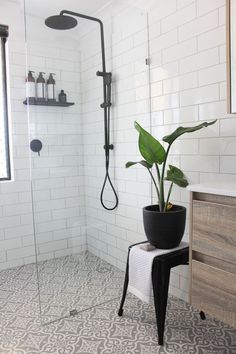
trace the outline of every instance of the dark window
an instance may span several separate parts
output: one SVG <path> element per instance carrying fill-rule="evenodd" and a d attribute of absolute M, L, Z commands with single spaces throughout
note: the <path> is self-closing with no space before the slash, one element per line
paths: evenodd
<path fill-rule="evenodd" d="M 10 158 L 9 145 L 9 140 L 8 117 L 8 107 L 7 86 L 7 66 L 6 59 L 7 61 L 6 50 L 6 44 L 8 36 L 8 26 L 0 25 L 0 180 L 10 180 L 11 178 Z"/>

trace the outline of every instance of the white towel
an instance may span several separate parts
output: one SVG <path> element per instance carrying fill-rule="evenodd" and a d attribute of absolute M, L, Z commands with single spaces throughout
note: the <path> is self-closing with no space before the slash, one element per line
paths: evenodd
<path fill-rule="evenodd" d="M 149 303 L 152 301 L 153 292 L 152 285 L 152 280 L 151 276 L 153 259 L 158 256 L 178 250 L 183 248 L 188 247 L 188 243 L 182 241 L 179 246 L 170 250 L 162 249 L 155 249 L 151 251 L 146 251 L 141 248 L 142 245 L 137 245 L 131 248 L 130 252 L 129 261 L 129 283 L 128 290 L 143 301 Z"/>

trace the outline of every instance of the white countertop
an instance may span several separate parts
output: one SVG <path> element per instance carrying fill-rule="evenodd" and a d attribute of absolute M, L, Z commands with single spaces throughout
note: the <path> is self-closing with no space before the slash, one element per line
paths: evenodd
<path fill-rule="evenodd" d="M 225 181 L 218 181 L 205 183 L 193 185 L 188 185 L 187 190 L 194 192 L 198 192 L 211 194 L 229 196 L 236 197 L 236 179 L 231 179 L 233 180 Z"/>

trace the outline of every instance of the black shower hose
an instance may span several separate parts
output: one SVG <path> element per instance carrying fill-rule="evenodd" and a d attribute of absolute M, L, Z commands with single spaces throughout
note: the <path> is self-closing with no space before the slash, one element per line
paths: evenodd
<path fill-rule="evenodd" d="M 118 205 L 118 198 L 117 194 L 110 177 L 109 173 L 110 153 L 110 107 L 105 107 L 104 110 L 105 110 L 104 117 L 105 138 L 105 147 L 104 145 L 105 153 L 105 176 L 100 196 L 100 201 L 104 209 L 109 210 L 114 210 Z M 109 182 L 115 197 L 115 203 L 113 207 L 108 207 L 105 205 L 103 200 L 105 187 L 107 183 L 108 182 Z"/>

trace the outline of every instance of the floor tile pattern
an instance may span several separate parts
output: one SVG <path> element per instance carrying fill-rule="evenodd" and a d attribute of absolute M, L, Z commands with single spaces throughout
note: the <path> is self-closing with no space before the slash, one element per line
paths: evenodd
<path fill-rule="evenodd" d="M 123 317 L 117 317 L 117 311 L 119 300 L 114 298 L 120 290 L 123 280 L 123 273 L 87 252 L 83 257 L 79 255 L 59 258 L 55 260 L 40 263 L 39 268 L 41 283 L 41 295 L 43 319 L 50 320 L 67 313 L 71 305 L 78 310 L 88 309 L 73 317 L 66 318 L 44 325 L 40 322 L 36 270 L 33 264 L 0 272 L 0 354 L 145 354 L 236 354 L 236 331 L 228 326 L 207 316 L 205 321 L 201 320 L 197 311 L 188 304 L 174 297 L 169 296 L 165 336 L 165 346 L 159 347 L 157 341 L 156 324 L 153 306 L 148 305 L 129 294 L 125 304 Z M 102 298 L 108 301 L 104 305 L 100 303 Z M 83 292 L 76 291 L 78 283 Z M 74 275 L 70 276 L 72 271 L 66 268 L 71 268 L 75 270 Z M 100 271 L 94 273 L 95 268 Z"/>
<path fill-rule="evenodd" d="M 119 297 L 121 293 L 123 280 L 123 272 L 97 257 L 88 252 L 83 252 L 79 254 L 54 259 L 39 263 L 38 273 L 40 301 L 41 317 L 44 324 L 68 316 L 70 311 L 74 309 L 79 312 L 92 307 Z"/>

